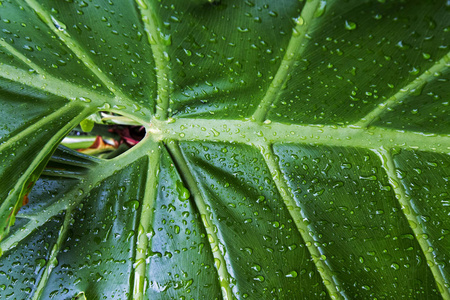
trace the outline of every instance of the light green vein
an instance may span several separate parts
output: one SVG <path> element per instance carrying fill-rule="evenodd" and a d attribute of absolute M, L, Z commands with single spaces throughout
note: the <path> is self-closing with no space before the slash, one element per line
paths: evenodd
<path fill-rule="evenodd" d="M 31 160 L 27 169 L 23 171 L 23 173 L 18 180 L 0 207 L 0 215 L 7 216 L 10 211 L 9 208 L 15 205 L 19 200 L 20 195 L 24 189 L 26 184 L 30 177 L 40 165 L 45 158 L 51 153 L 58 143 L 68 132 L 88 115 L 89 115 L 90 109 L 85 109 L 76 116 L 68 123 L 64 126 L 50 138 L 33 160 Z M 3 151 L 4 149 L 14 145 L 8 141 L 3 143 L 0 151 Z M 60 116 L 67 112 L 65 109 L 57 113 L 52 117 Z M 35 126 L 28 127 L 36 130 Z M 50 122 L 51 118 L 45 121 Z"/>
<path fill-rule="evenodd" d="M 155 4 L 159 3 L 158 1 L 146 0 L 135 0 L 141 13 L 141 19 L 142 19 L 149 43 L 151 47 L 155 64 L 157 84 L 157 92 L 156 117 L 161 120 L 166 120 L 168 116 L 169 102 L 170 98 L 169 63 L 169 56 L 166 50 L 166 46 L 170 45 L 171 41 L 171 35 L 165 35 L 161 30 L 161 22 L 157 15 L 157 7 Z"/>
<path fill-rule="evenodd" d="M 72 219 L 72 210 L 68 210 L 65 215 L 63 224 L 59 230 L 58 237 L 56 242 L 53 246 L 49 257 L 46 264 L 45 269 L 42 275 L 39 280 L 38 286 L 34 292 L 32 299 L 35 300 L 41 299 L 44 290 L 48 282 L 51 273 L 54 267 L 56 267 L 58 264 L 57 256 L 66 238 Z"/>
<path fill-rule="evenodd" d="M 18 51 L 12 46 L 3 39 L 0 39 L 0 46 L 4 47 L 4 48 L 14 56 L 34 70 L 38 73 L 42 75 L 46 75 L 47 77 L 47 73 L 41 68 L 33 62 L 28 58 Z"/>
<path fill-rule="evenodd" d="M 0 76 L 6 79 L 46 92 L 71 100 L 77 100 L 81 102 L 90 100 L 94 101 L 98 99 L 106 99 L 109 101 L 113 101 L 114 99 L 87 89 L 77 86 L 66 81 L 51 77 L 46 74 L 45 75 L 35 74 L 29 72 L 10 65 L 2 64 Z"/>
<path fill-rule="evenodd" d="M 273 79 L 266 93 L 251 118 L 253 120 L 259 123 L 263 122 L 265 120 L 271 105 L 276 101 L 280 94 L 284 85 L 286 82 L 294 64 L 297 61 L 304 51 L 306 47 L 306 35 L 312 23 L 320 4 L 320 0 L 315 0 L 311 1 L 306 1 L 300 16 L 296 19 L 296 24 L 293 30 L 293 34 L 289 42 L 286 52 L 274 78 Z"/>
<path fill-rule="evenodd" d="M 307 227 L 309 226 L 303 221 L 306 217 L 302 213 L 301 209 L 297 204 L 294 198 L 278 164 L 275 159 L 275 155 L 271 146 L 266 144 L 257 145 L 270 171 L 271 175 L 287 209 L 294 222 L 310 253 L 317 270 L 320 274 L 325 286 L 328 290 L 329 294 L 332 299 L 344 299 L 345 295 L 343 291 L 341 291 L 337 282 L 332 275 L 332 271 L 326 262 L 322 258 L 321 250 L 316 246 L 316 242 L 310 234 L 311 229 Z"/>
<path fill-rule="evenodd" d="M 428 134 L 373 127 L 367 129 L 351 126 L 317 125 L 307 125 L 285 124 L 275 122 L 260 124 L 251 121 L 231 120 L 183 119 L 185 118 L 163 122 L 153 119 L 147 131 L 159 140 L 172 139 L 183 141 L 209 141 L 242 143 L 247 145 L 284 142 L 303 144 L 308 144 L 353 147 L 368 149 L 378 148 L 382 146 L 425 151 L 432 151 L 438 153 L 450 153 L 450 135 Z"/>
<path fill-rule="evenodd" d="M 72 38 L 67 30 L 66 25 L 58 20 L 47 11 L 35 0 L 25 0 L 28 5 L 33 9 L 38 16 L 54 33 L 83 63 L 108 89 L 122 101 L 128 104 L 134 103 L 118 89 L 112 80 L 108 78 L 98 66 L 94 62 L 80 44 L 76 40 Z"/>
<path fill-rule="evenodd" d="M 78 86 L 67 81 L 55 78 L 47 73 L 41 74 L 34 74 L 11 65 L 1 64 L 1 70 L 0 77 L 43 91 L 82 104 L 89 104 L 91 107 L 96 105 L 98 110 L 111 111 L 133 119 L 142 124 L 144 124 L 149 121 L 140 115 L 123 109 L 116 109 L 115 107 L 126 104 L 131 108 L 133 107 L 133 103 L 124 100 L 117 96 L 113 97 L 109 96 Z M 148 114 L 147 110 L 144 106 L 141 110 L 143 114 Z"/>
<path fill-rule="evenodd" d="M 444 57 L 437 62 L 430 68 L 422 73 L 419 77 L 400 89 L 399 91 L 384 102 L 380 104 L 373 110 L 354 125 L 365 128 L 371 125 L 375 121 L 386 111 L 398 105 L 403 103 L 403 102 L 407 96 L 420 90 L 429 82 L 434 80 L 440 77 L 442 72 L 446 70 L 450 65 L 450 51 Z"/>
<path fill-rule="evenodd" d="M 186 184 L 194 198 L 195 203 L 201 216 L 202 222 L 207 234 L 208 239 L 214 258 L 216 269 L 218 273 L 223 299 L 228 300 L 234 299 L 232 291 L 230 287 L 230 277 L 224 257 L 221 251 L 218 237 L 214 229 L 214 227 L 211 221 L 211 213 L 208 212 L 203 196 L 191 171 L 177 143 L 173 141 L 168 141 L 167 146 Z"/>
<path fill-rule="evenodd" d="M 140 300 L 144 299 L 145 293 L 145 284 L 148 250 L 151 246 L 151 239 L 154 235 L 152 226 L 155 204 L 157 196 L 157 190 L 160 166 L 161 149 L 158 143 L 151 141 L 149 146 L 147 146 L 149 151 L 148 158 L 148 169 L 140 219 L 138 230 L 135 259 L 134 268 L 133 300 Z"/>
<path fill-rule="evenodd" d="M 425 256 L 428 265 L 431 270 L 439 290 L 444 300 L 450 300 L 450 290 L 446 287 L 449 283 L 445 281 L 444 275 L 441 271 L 439 264 L 435 260 L 435 254 L 427 250 L 434 247 L 426 237 L 429 236 L 424 232 L 422 224 L 423 222 L 420 217 L 416 215 L 410 202 L 410 198 L 406 193 L 402 184 L 396 173 L 396 169 L 391 150 L 382 147 L 373 151 L 378 155 L 387 174 L 390 185 L 394 188 L 395 196 L 401 207 L 402 211 L 406 218 L 415 237 L 419 244 L 423 254 Z"/>
<path fill-rule="evenodd" d="M 115 174 L 120 167 L 124 167 L 138 160 L 142 157 L 148 155 L 148 151 L 147 144 L 142 142 L 134 147 L 132 151 L 128 151 L 116 158 L 109 160 L 99 160 L 98 165 L 91 170 L 82 181 L 72 187 L 71 190 L 66 192 L 63 197 L 58 199 L 39 213 L 35 214 L 28 214 L 24 217 L 31 220 L 13 233 L 0 242 L 0 248 L 5 252 L 15 247 L 24 239 L 35 230 L 45 224 L 51 218 L 57 215 L 62 211 L 70 209 L 77 206 L 82 201 L 84 195 L 88 193 L 92 188 L 97 186 L 107 178 Z M 17 217 L 21 217 L 20 211 Z M 79 192 L 84 190 L 84 194 Z"/>
<path fill-rule="evenodd" d="M 69 103 L 50 114 L 40 119 L 32 124 L 33 125 L 28 126 L 16 134 L 8 138 L 9 139 L 0 144 L 0 152 L 4 151 L 10 147 L 12 147 L 21 140 L 26 140 L 28 136 L 30 136 L 38 130 L 45 127 L 45 125 L 50 123 L 56 120 L 66 114 L 69 114 L 71 110 L 72 110 L 77 106 L 73 104 L 75 103 L 69 102 Z M 89 115 L 87 108 L 84 112 Z"/>

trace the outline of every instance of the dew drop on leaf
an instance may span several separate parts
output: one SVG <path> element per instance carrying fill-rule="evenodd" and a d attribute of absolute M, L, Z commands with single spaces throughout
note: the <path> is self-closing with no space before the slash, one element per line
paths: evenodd
<path fill-rule="evenodd" d="M 297 272 L 293 270 L 294 271 L 289 271 L 291 272 L 287 273 L 285 277 L 292 278 L 294 278 L 298 276 L 298 273 Z"/>
<path fill-rule="evenodd" d="M 177 181 L 176 184 L 176 189 L 178 193 L 179 200 L 184 201 L 190 198 L 190 194 L 189 190 L 185 187 L 181 181 Z"/>
<path fill-rule="evenodd" d="M 355 30 L 357 26 L 356 23 L 346 20 L 345 23 L 345 29 L 348 30 Z"/>

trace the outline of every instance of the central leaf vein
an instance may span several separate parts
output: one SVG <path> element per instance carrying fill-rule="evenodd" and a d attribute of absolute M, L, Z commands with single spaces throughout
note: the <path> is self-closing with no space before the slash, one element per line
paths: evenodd
<path fill-rule="evenodd" d="M 382 146 L 409 149 L 417 149 L 442 153 L 450 153 L 450 135 L 428 134 L 375 127 L 365 129 L 352 126 L 316 125 L 307 125 L 285 124 L 274 122 L 267 124 L 258 124 L 252 121 L 230 120 L 186 119 L 179 119 L 172 122 L 160 122 L 153 119 L 150 130 L 157 140 L 172 139 L 183 141 L 209 141 L 241 143 L 251 145 L 265 143 L 273 144 L 281 142 L 349 147 L 357 147 L 367 149 L 375 149 Z"/>

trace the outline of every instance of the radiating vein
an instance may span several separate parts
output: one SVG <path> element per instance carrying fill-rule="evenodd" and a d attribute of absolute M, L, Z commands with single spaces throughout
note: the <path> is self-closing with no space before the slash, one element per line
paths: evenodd
<path fill-rule="evenodd" d="M 160 167 L 161 150 L 158 143 L 151 141 L 149 146 L 148 161 L 148 169 L 140 219 L 137 232 L 138 232 L 134 268 L 133 300 L 139 300 L 144 299 L 145 293 L 145 288 L 146 268 L 147 264 L 146 260 L 148 256 L 148 251 L 151 247 L 151 239 L 153 236 L 153 229 L 152 225 L 156 200 L 158 191 L 157 190 Z"/>
<path fill-rule="evenodd" d="M 265 143 L 271 144 L 280 142 L 334 146 L 353 147 L 368 149 L 378 148 L 382 146 L 406 149 L 415 149 L 425 151 L 432 151 L 436 153 L 450 153 L 450 134 L 428 134 L 375 127 L 371 127 L 367 129 L 351 126 L 319 125 L 308 125 L 286 124 L 274 122 L 267 124 L 259 124 L 255 122 L 238 120 L 183 119 L 161 122 L 153 120 L 148 130 L 157 140 L 170 139 L 186 141 L 201 141 L 232 142 L 250 145 Z"/>
<path fill-rule="evenodd" d="M 303 221 L 307 217 L 303 215 L 301 208 L 297 204 L 284 177 L 278 164 L 275 159 L 275 155 L 271 146 L 267 144 L 260 144 L 258 147 L 264 159 L 266 164 L 270 171 L 272 177 L 285 205 L 308 249 L 312 257 L 314 263 L 332 299 L 346 299 L 344 291 L 340 291 L 337 281 L 333 278 L 332 271 L 328 264 L 323 260 L 321 258 L 322 254 L 320 249 L 316 246 L 316 242 L 310 234 L 311 229 L 308 228 L 308 224 Z"/>
<path fill-rule="evenodd" d="M 306 35 L 312 23 L 320 3 L 320 0 L 315 0 L 311 1 L 306 1 L 300 16 L 296 19 L 296 25 L 293 30 L 293 34 L 289 42 L 286 52 L 274 78 L 271 83 L 266 93 L 251 118 L 253 120 L 259 123 L 264 121 L 271 105 L 276 101 L 280 94 L 283 87 L 286 82 L 295 62 L 300 58 L 306 47 Z"/>
<path fill-rule="evenodd" d="M 0 37 L 0 46 L 4 47 L 7 51 L 34 70 L 39 74 L 43 75 L 47 75 L 47 73 L 41 68 L 20 52 L 8 43 L 2 39 Z"/>
<path fill-rule="evenodd" d="M 40 278 L 36 289 L 34 292 L 32 299 L 35 300 L 41 299 L 42 294 L 44 290 L 47 285 L 50 275 L 54 267 L 56 267 L 58 264 L 57 256 L 67 236 L 68 231 L 70 227 L 70 224 L 72 220 L 72 209 L 66 211 L 63 224 L 60 228 L 58 235 L 57 241 L 53 246 L 49 257 L 46 263 L 44 272 Z"/>
<path fill-rule="evenodd" d="M 0 76 L 11 81 L 23 84 L 30 87 L 62 97 L 66 99 L 83 101 L 83 99 L 90 99 L 93 101 L 103 99 L 107 99 L 110 103 L 115 99 L 96 92 L 73 84 L 67 81 L 51 77 L 46 72 L 45 75 L 35 74 L 29 72 L 10 65 L 2 64 Z"/>
<path fill-rule="evenodd" d="M 168 116 L 169 101 L 170 99 L 169 62 L 168 55 L 166 51 L 166 45 L 170 44 L 171 39 L 170 35 L 165 35 L 161 30 L 161 22 L 157 15 L 157 7 L 155 4 L 160 2 L 152 0 L 136 0 L 141 14 L 141 18 L 143 22 L 147 37 L 152 50 L 156 73 L 157 85 L 156 117 L 161 120 L 166 120 Z"/>
<path fill-rule="evenodd" d="M 19 197 L 24 189 L 27 182 L 32 175 L 40 165 L 46 158 L 54 150 L 58 143 L 69 130 L 75 126 L 85 118 L 89 110 L 86 109 L 77 115 L 68 123 L 56 132 L 54 136 L 48 140 L 46 144 L 42 148 L 40 152 L 30 161 L 29 165 L 23 172 L 15 184 L 6 198 L 1 204 L 0 209 L 0 215 L 7 216 L 10 208 L 20 201 Z M 8 142 L 3 143 L 0 151 L 12 145 Z M 28 127 L 35 130 L 37 129 L 33 126 Z M 63 113 L 59 112 L 59 116 Z"/>
<path fill-rule="evenodd" d="M 430 248 L 434 248 L 429 239 L 427 239 L 427 233 L 423 230 L 424 226 L 422 226 L 423 221 L 415 212 L 410 202 L 410 198 L 406 193 L 404 188 L 400 180 L 397 175 L 396 169 L 391 150 L 381 147 L 381 148 L 373 150 L 379 157 L 382 163 L 382 165 L 388 177 L 390 185 L 393 187 L 395 196 L 401 207 L 402 211 L 406 218 L 415 237 L 419 244 L 423 254 L 426 258 L 428 267 L 430 268 L 443 299 L 450 300 L 450 290 L 446 287 L 450 284 L 445 280 L 445 276 L 435 258 L 435 254 L 429 251 Z"/>
<path fill-rule="evenodd" d="M 39 17 L 59 38 L 81 61 L 109 90 L 123 101 L 132 105 L 133 101 L 123 94 L 121 90 L 117 88 L 113 81 L 98 67 L 79 43 L 75 39 L 74 40 L 66 29 L 66 25 L 58 20 L 47 11 L 35 0 L 25 0 L 28 5 L 32 8 Z"/>
<path fill-rule="evenodd" d="M 35 214 L 27 214 L 26 218 L 31 220 L 13 234 L 6 237 L 4 240 L 0 241 L 0 249 L 7 251 L 13 248 L 35 230 L 43 225 L 51 218 L 57 215 L 62 211 L 77 207 L 83 198 L 84 194 L 80 194 L 80 189 L 87 193 L 94 187 L 98 186 L 102 182 L 117 172 L 118 168 L 127 166 L 144 156 L 148 155 L 148 149 L 145 143 L 140 143 L 133 148 L 133 151 L 129 151 L 123 154 L 119 157 L 120 159 L 103 160 L 87 174 L 84 180 L 75 185 L 59 199 L 54 202 L 39 213 Z M 20 212 L 18 216 L 20 218 Z"/>
<path fill-rule="evenodd" d="M 59 108 L 55 111 L 44 118 L 41 118 L 30 126 L 28 126 L 16 134 L 8 138 L 7 140 L 0 144 L 0 152 L 4 151 L 8 148 L 11 147 L 16 143 L 22 140 L 24 140 L 29 136 L 30 136 L 38 130 L 36 129 L 44 128 L 46 124 L 50 124 L 51 122 L 56 120 L 66 114 L 70 113 L 75 107 L 74 103 L 69 103 Z M 83 112 L 87 115 L 89 115 L 88 108 Z"/>
<path fill-rule="evenodd" d="M 193 195 L 196 206 L 201 216 L 202 222 L 207 234 L 209 243 L 213 254 L 216 268 L 219 278 L 223 299 L 228 300 L 234 299 L 232 291 L 230 287 L 230 277 L 225 260 L 220 248 L 218 236 L 217 236 L 210 218 L 211 214 L 207 209 L 203 196 L 189 167 L 177 143 L 173 141 L 169 141 L 167 145 L 171 155 L 188 187 L 192 195 Z"/>
<path fill-rule="evenodd" d="M 442 72 L 449 68 L 450 64 L 450 51 L 444 57 L 435 63 L 432 67 L 425 71 L 418 77 L 414 80 L 405 86 L 400 89 L 399 91 L 384 102 L 380 104 L 373 110 L 354 125 L 365 128 L 369 126 L 375 121 L 386 111 L 400 104 L 402 104 L 406 97 L 412 93 L 414 93 L 418 90 L 422 89 L 426 83 L 432 81 L 441 75 Z"/>

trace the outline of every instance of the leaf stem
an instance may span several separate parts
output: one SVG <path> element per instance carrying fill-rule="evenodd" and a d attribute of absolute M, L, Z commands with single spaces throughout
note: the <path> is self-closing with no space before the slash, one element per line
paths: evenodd
<path fill-rule="evenodd" d="M 398 201 L 412 231 L 427 261 L 427 265 L 431 270 L 439 290 L 444 300 L 450 300 L 450 290 L 446 287 L 450 284 L 445 278 L 445 276 L 435 259 L 434 253 L 427 250 L 433 248 L 429 241 L 426 237 L 427 235 L 423 228 L 423 222 L 419 216 L 417 216 L 410 202 L 410 198 L 405 191 L 405 189 L 397 175 L 396 170 L 395 162 L 394 162 L 391 150 L 381 147 L 381 148 L 373 150 L 379 157 L 382 163 L 382 166 L 386 172 L 390 184 L 394 190 L 395 196 Z"/>
<path fill-rule="evenodd" d="M 320 0 L 315 0 L 311 1 L 306 1 L 300 16 L 296 19 L 296 26 L 294 27 L 292 36 L 287 47 L 286 52 L 274 78 L 271 83 L 266 93 L 251 118 L 255 122 L 261 123 L 265 120 L 270 107 L 278 98 L 286 82 L 294 64 L 302 54 L 306 48 L 306 35 L 312 23 L 320 3 Z"/>
<path fill-rule="evenodd" d="M 407 96 L 423 88 L 427 83 L 432 81 L 438 77 L 444 71 L 449 67 L 450 59 L 450 51 L 445 56 L 438 61 L 431 67 L 414 80 L 405 86 L 399 89 L 397 93 L 392 96 L 384 102 L 377 105 L 378 106 L 360 120 L 355 125 L 363 128 L 367 128 L 381 116 L 385 111 L 403 103 L 403 102 Z"/>
<path fill-rule="evenodd" d="M 167 146 L 171 155 L 179 169 L 179 171 L 186 183 L 193 196 L 196 206 L 201 216 L 202 222 L 207 234 L 209 244 L 213 253 L 216 269 L 218 273 L 220 286 L 222 291 L 223 299 L 228 300 L 234 299 L 234 297 L 230 285 L 230 275 L 228 271 L 225 259 L 221 251 L 218 237 L 211 222 L 211 213 L 208 212 L 203 196 L 185 158 L 182 153 L 177 142 L 169 139 Z"/>
<path fill-rule="evenodd" d="M 170 99 L 170 83 L 168 75 L 170 70 L 169 65 L 169 56 L 166 51 L 166 45 L 171 43 L 171 35 L 165 35 L 161 30 L 161 22 L 156 14 L 157 8 L 154 3 L 158 1 L 140 0 L 136 0 L 141 16 L 147 36 L 149 44 L 150 44 L 153 54 L 155 65 L 157 84 L 157 95 L 156 110 L 155 114 L 157 119 L 166 120 L 168 116 L 169 103 Z"/>
<path fill-rule="evenodd" d="M 337 280 L 333 277 L 331 268 L 326 261 L 322 260 L 322 256 L 321 249 L 316 246 L 316 242 L 310 234 L 313 229 L 309 228 L 309 225 L 303 221 L 307 217 L 303 215 L 301 207 L 298 206 L 291 192 L 289 187 L 284 178 L 281 170 L 275 158 L 275 155 L 271 146 L 267 144 L 261 144 L 256 147 L 258 147 L 270 171 L 271 175 L 287 209 L 289 212 L 306 246 L 310 253 L 317 270 L 320 274 L 324 284 L 328 291 L 331 298 L 334 299 L 342 299 L 347 298 L 344 291 L 340 290 Z"/>
<path fill-rule="evenodd" d="M 145 190 L 138 229 L 135 259 L 134 268 L 133 300 L 140 300 L 144 299 L 146 285 L 145 284 L 148 250 L 151 246 L 151 239 L 153 236 L 153 229 L 152 225 L 154 213 L 154 209 L 158 191 L 157 191 L 160 166 L 161 149 L 158 142 L 151 141 L 149 148 L 148 159 L 148 169 L 146 181 Z"/>

